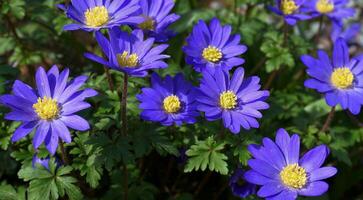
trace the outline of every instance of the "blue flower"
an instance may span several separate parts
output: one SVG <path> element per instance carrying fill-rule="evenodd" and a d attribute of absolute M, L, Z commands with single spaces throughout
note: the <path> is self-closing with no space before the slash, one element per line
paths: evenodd
<path fill-rule="evenodd" d="M 325 182 L 323 180 L 333 176 L 337 173 L 337 169 L 333 167 L 321 167 L 329 153 L 329 149 L 324 145 L 320 145 L 309 151 L 300 159 L 300 140 L 299 136 L 295 134 L 290 137 L 288 133 L 283 129 L 279 129 L 277 132 L 275 142 L 268 138 L 263 138 L 263 145 L 249 145 L 248 150 L 252 154 L 253 158 L 248 161 L 248 165 L 252 168 L 244 174 L 246 181 L 254 184 L 263 186 L 258 190 L 257 195 L 260 197 L 272 200 L 292 200 L 296 199 L 298 195 L 303 196 L 319 196 L 325 193 L 328 189 L 329 185 Z"/>
<path fill-rule="evenodd" d="M 335 23 L 339 24 L 339 26 L 343 26 L 343 20 L 346 18 L 353 17 L 355 14 L 355 9 L 351 8 L 347 8 L 348 1 L 346 0 L 308 0 L 310 1 L 305 1 L 304 8 L 303 10 L 310 13 L 312 17 L 318 17 L 322 15 L 326 15 L 331 20 Z"/>
<path fill-rule="evenodd" d="M 64 30 L 76 30 L 81 29 L 87 31 L 96 31 L 101 29 L 108 28 L 117 27 L 123 25 L 131 25 L 138 24 L 144 20 L 140 15 L 141 12 L 139 4 L 139 0 L 72 0 L 70 6 L 59 5 L 59 9 L 60 8 L 65 11 L 66 15 L 77 23 L 65 25 Z"/>
<path fill-rule="evenodd" d="M 348 109 L 353 114 L 359 114 L 363 101 L 363 62 L 357 58 L 349 59 L 349 49 L 345 39 L 339 38 L 334 44 L 334 49 L 332 55 L 332 59 L 329 58 L 327 53 L 323 51 L 318 51 L 318 58 L 316 59 L 308 55 L 305 55 L 301 57 L 302 62 L 307 66 L 307 73 L 311 78 L 305 81 L 304 85 L 308 88 L 314 89 L 325 95 L 325 99 L 328 105 L 333 107 L 340 104 L 343 109 Z"/>
<path fill-rule="evenodd" d="M 221 68 L 217 68 L 214 73 L 209 71 L 203 72 L 203 78 L 201 82 L 199 90 L 200 90 L 197 100 L 199 104 L 197 109 L 205 113 L 206 120 L 213 121 L 223 118 L 225 128 L 229 128 L 232 133 L 237 134 L 240 132 L 240 126 L 247 130 L 251 128 L 258 128 L 260 123 L 255 119 L 263 117 L 259 110 L 269 109 L 269 105 L 265 101 L 269 95 L 269 92 L 265 90 L 260 90 L 261 87 L 259 83 L 260 79 L 255 76 L 247 78 L 244 78 L 244 69 L 241 67 L 236 69 L 231 79 L 229 73 Z"/>
<path fill-rule="evenodd" d="M 178 74 L 173 78 L 169 76 L 165 76 L 165 80 L 161 80 L 161 78 L 155 73 L 153 73 L 151 79 L 152 88 L 143 88 L 141 94 L 137 95 L 137 98 L 141 103 L 139 107 L 142 111 L 141 114 L 141 118 L 148 121 L 159 122 L 165 126 L 169 126 L 174 124 L 178 125 L 182 125 L 184 123 L 192 124 L 196 122 L 196 117 L 200 115 L 196 107 L 197 106 L 196 97 L 196 89 L 189 83 L 185 80 L 182 74 Z"/>
<path fill-rule="evenodd" d="M 48 157 L 43 159 L 38 157 L 36 153 L 33 157 L 32 162 L 32 167 L 35 168 L 38 164 L 42 166 L 46 169 L 49 170 L 49 164 L 50 158 Z"/>
<path fill-rule="evenodd" d="M 331 35 L 331 39 L 333 42 L 337 40 L 338 38 L 342 38 L 348 43 L 352 42 L 355 38 L 356 39 L 359 34 L 361 30 L 361 24 L 359 23 L 355 23 L 348 25 L 344 31 L 343 28 L 345 28 L 339 25 L 340 24 L 333 23 Z"/>
<path fill-rule="evenodd" d="M 0 97 L 0 103 L 10 108 L 13 110 L 4 117 L 8 120 L 21 121 L 22 125 L 17 128 L 12 137 L 12 142 L 15 142 L 25 137 L 35 129 L 35 133 L 33 139 L 33 143 L 34 149 L 38 149 L 40 145 L 44 142 L 50 154 L 54 155 L 58 147 L 59 139 L 67 143 L 72 141 L 71 135 L 67 127 L 81 131 L 87 131 L 90 127 L 87 121 L 74 113 L 92 106 L 83 100 L 98 94 L 94 89 L 89 89 L 79 90 L 88 78 L 85 76 L 80 76 L 74 79 L 72 82 L 68 83 L 69 70 L 67 68 L 60 73 L 57 66 L 54 66 L 46 73 L 42 66 L 37 69 L 35 80 L 36 80 L 37 90 L 35 90 L 26 84 L 20 81 L 15 81 L 12 95 L 4 95 Z"/>
<path fill-rule="evenodd" d="M 307 20 L 311 18 L 311 16 L 304 14 L 301 9 L 302 5 L 304 4 L 306 0 L 276 0 L 276 7 L 269 6 L 268 8 L 273 12 L 279 15 L 284 17 L 285 22 L 290 25 L 294 25 L 299 21 L 303 20 Z"/>
<path fill-rule="evenodd" d="M 205 22 L 201 20 L 194 27 L 192 33 L 188 36 L 187 40 L 187 45 L 183 47 L 183 51 L 185 52 L 186 56 L 186 62 L 194 67 L 195 71 L 201 72 L 205 69 L 213 70 L 215 68 L 220 66 L 228 70 L 236 66 L 242 65 L 245 61 L 241 58 L 239 56 L 245 52 L 246 52 L 247 48 L 246 46 L 240 44 L 240 35 L 231 35 L 232 27 L 228 25 L 222 26 L 217 18 L 213 18 L 208 27 Z"/>
<path fill-rule="evenodd" d="M 168 55 L 160 54 L 169 46 L 165 44 L 154 46 L 154 38 L 149 38 L 144 41 L 144 33 L 140 30 L 135 30 L 130 34 L 126 32 L 122 32 L 119 28 L 114 28 L 109 30 L 109 34 L 110 40 L 109 40 L 99 32 L 96 32 L 96 38 L 101 48 L 107 59 L 106 60 L 96 55 L 90 53 L 86 53 L 85 56 L 90 59 L 94 61 L 109 67 L 110 68 L 119 71 L 124 72 L 132 76 L 140 77 L 144 77 L 148 74 L 148 70 L 154 69 L 165 68 L 168 66 L 163 60 L 170 57 Z"/>
<path fill-rule="evenodd" d="M 233 195 L 240 198 L 244 198 L 248 197 L 248 196 L 256 193 L 256 185 L 250 183 L 245 180 L 244 175 L 245 171 L 243 169 L 239 168 L 235 170 L 235 171 L 231 177 L 229 183 L 229 185 L 231 188 Z"/>
<path fill-rule="evenodd" d="M 174 35 L 174 32 L 168 29 L 171 24 L 178 20 L 181 16 L 174 14 L 169 14 L 175 5 L 174 0 L 140 0 L 140 4 L 142 11 L 142 16 L 145 20 L 137 26 L 144 31 L 149 37 L 154 37 L 156 42 L 166 42 L 170 37 Z"/>

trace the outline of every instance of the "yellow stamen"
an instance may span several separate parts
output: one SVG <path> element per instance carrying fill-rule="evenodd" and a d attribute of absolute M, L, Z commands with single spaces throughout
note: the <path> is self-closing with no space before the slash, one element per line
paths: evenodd
<path fill-rule="evenodd" d="M 354 76 L 350 69 L 346 67 L 342 67 L 344 68 L 339 68 L 335 69 L 331 76 L 331 82 L 333 86 L 339 89 L 346 89 L 352 86 L 354 80 Z"/>
<path fill-rule="evenodd" d="M 54 99 L 46 97 L 42 97 L 44 98 L 38 98 L 38 99 L 37 103 L 33 104 L 33 108 L 40 119 L 47 120 L 51 120 L 57 118 L 59 113 L 59 108 L 57 103 Z"/>
<path fill-rule="evenodd" d="M 146 19 L 145 17 L 145 21 L 139 24 L 139 28 L 143 29 L 144 30 L 154 30 L 155 28 L 155 20 L 154 20 L 151 18 L 147 17 Z"/>
<path fill-rule="evenodd" d="M 222 93 L 221 92 L 219 99 L 220 106 L 224 109 L 234 109 L 237 105 L 237 97 L 235 93 L 231 91 L 226 91 Z"/>
<path fill-rule="evenodd" d="M 220 61 L 223 55 L 221 51 L 217 48 L 213 46 L 209 46 L 203 50 L 202 55 L 204 59 L 210 62 L 216 63 L 216 62 Z"/>
<path fill-rule="evenodd" d="M 134 67 L 138 66 L 138 55 L 134 53 L 130 55 L 128 51 L 125 51 L 121 54 L 117 54 L 117 59 L 119 66 L 124 67 Z"/>
<path fill-rule="evenodd" d="M 289 15 L 295 12 L 298 8 L 298 7 L 295 2 L 294 0 L 282 0 L 281 3 L 281 8 L 282 12 L 286 15 Z"/>
<path fill-rule="evenodd" d="M 296 189 L 300 189 L 304 187 L 306 185 L 307 181 L 307 175 L 305 169 L 301 167 L 297 164 L 291 164 L 287 166 L 280 172 L 280 178 L 283 184 L 291 188 Z"/>
<path fill-rule="evenodd" d="M 332 12 L 334 9 L 334 3 L 329 0 L 318 0 L 316 4 L 316 10 L 321 13 L 324 14 L 326 14 Z"/>
<path fill-rule="evenodd" d="M 181 108 L 181 103 L 179 99 L 176 95 L 171 95 L 167 97 L 163 100 L 163 107 L 165 111 L 165 112 L 170 113 L 174 113 L 178 112 Z"/>
<path fill-rule="evenodd" d="M 85 18 L 85 23 L 87 26 L 94 27 L 99 27 L 105 24 L 109 21 L 109 16 L 107 8 L 103 6 L 97 6 L 86 10 L 84 14 Z"/>

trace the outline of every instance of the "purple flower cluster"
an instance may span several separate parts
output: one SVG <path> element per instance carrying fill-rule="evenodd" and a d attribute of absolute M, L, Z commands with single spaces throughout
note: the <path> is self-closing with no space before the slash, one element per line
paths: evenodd
<path fill-rule="evenodd" d="M 170 126 L 196 123 L 202 112 L 207 121 L 221 120 L 224 127 L 234 134 L 239 134 L 242 128 L 247 130 L 260 127 L 258 120 L 263 116 L 261 111 L 270 108 L 267 99 L 270 95 L 269 91 L 261 89 L 260 78 L 256 76 L 247 77 L 242 66 L 246 61 L 240 56 L 247 51 L 247 47 L 240 42 L 241 36 L 233 33 L 231 25 L 222 25 L 218 18 L 213 18 L 208 25 L 203 19 L 195 25 L 184 46 L 185 60 L 202 77 L 198 87 L 194 86 L 180 73 L 173 77 L 168 75 L 164 78 L 153 72 L 151 76 L 151 86 L 143 88 L 136 97 L 139 102 L 140 116 L 143 120 L 160 123 L 164 126 Z M 167 68 L 168 64 L 164 60 L 170 57 L 163 53 L 167 48 L 168 44 L 155 44 L 168 41 L 175 33 L 168 27 L 181 17 L 171 12 L 174 6 L 174 0 L 72 0 L 70 4 L 58 6 L 76 23 L 64 26 L 64 30 L 81 30 L 95 32 L 95 38 L 104 56 L 88 53 L 84 56 L 111 69 L 133 77 L 147 77 L 151 70 Z M 43 143 L 52 156 L 56 153 L 59 142 L 71 143 L 72 139 L 69 128 L 79 131 L 85 131 L 90 129 L 89 123 L 76 113 L 91 106 L 85 99 L 97 95 L 94 89 L 80 89 L 87 79 L 85 75 L 68 82 L 69 70 L 60 71 L 56 65 L 48 71 L 39 66 L 35 76 L 36 84 L 35 89 L 20 81 L 15 81 L 12 94 L 0 96 L 0 103 L 10 108 L 11 112 L 6 115 L 4 119 L 22 122 L 11 138 L 14 143 L 29 135 L 32 136 L 34 149 L 38 149 Z M 298 195 L 305 196 L 318 196 L 328 191 L 328 183 L 321 181 L 332 176 L 338 171 L 333 167 L 321 167 L 329 153 L 329 149 L 324 144 L 309 151 L 300 159 L 300 139 L 298 135 L 290 136 L 283 128 L 277 131 L 275 142 L 268 138 L 263 138 L 263 145 L 250 145 L 248 149 L 253 158 L 248 161 L 249 171 L 237 169 L 230 179 L 230 186 L 234 195 L 242 198 L 255 193 L 259 184 L 258 196 L 267 199 L 296 199 Z M 331 60 L 324 51 L 318 51 L 318 59 L 305 55 L 300 58 L 307 67 L 307 73 L 311 78 L 305 82 L 305 86 L 324 94 L 327 104 L 333 107 L 340 104 L 343 109 L 347 109 L 354 114 L 358 114 L 363 104 L 363 62 L 358 58 L 350 59 L 347 42 L 356 36 L 360 25 L 354 25 L 343 32 L 342 19 L 353 16 L 355 11 L 346 7 L 347 0 L 276 0 L 276 7 L 269 7 L 272 11 L 284 17 L 287 24 L 294 25 L 300 20 L 305 20 L 324 15 L 328 16 L 333 22 L 334 31 L 331 36 L 335 44 Z M 49 158 L 41 159 L 34 155 L 33 165 L 39 164 L 49 170 Z M 133 30 L 128 32 L 119 27 L 128 25 Z M 100 32 L 101 28 L 108 32 L 107 36 Z"/>
<path fill-rule="evenodd" d="M 270 6 L 269 9 L 275 13 L 283 17 L 286 23 L 290 25 L 296 25 L 297 21 L 306 20 L 323 16 L 327 16 L 332 22 L 337 24 L 342 27 L 343 23 L 343 20 L 347 18 L 351 17 L 355 15 L 355 10 L 352 8 L 347 8 L 348 0 L 276 0 L 276 6 L 274 7 Z"/>

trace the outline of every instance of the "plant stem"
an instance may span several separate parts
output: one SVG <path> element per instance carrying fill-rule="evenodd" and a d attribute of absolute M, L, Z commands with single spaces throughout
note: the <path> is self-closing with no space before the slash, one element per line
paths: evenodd
<path fill-rule="evenodd" d="M 322 132 L 326 132 L 329 128 L 332 121 L 334 117 L 335 110 L 335 106 L 333 107 L 332 108 L 329 114 L 328 115 L 328 116 L 321 130 L 319 131 Z"/>
<path fill-rule="evenodd" d="M 199 196 L 198 195 L 209 180 L 212 174 L 211 170 L 210 172 L 209 170 L 208 172 L 200 183 L 200 184 L 196 190 L 194 194 L 195 197 Z"/>
<path fill-rule="evenodd" d="M 287 42 L 288 44 L 289 29 L 289 25 L 285 23 L 284 24 L 282 28 L 283 30 L 283 42 L 282 47 L 286 47 L 288 46 Z M 269 89 L 277 75 L 278 75 L 279 70 L 276 70 L 272 72 L 268 78 L 268 79 L 264 88 L 262 89 Z"/>
<path fill-rule="evenodd" d="M 109 88 L 113 93 L 114 89 L 114 86 L 112 78 L 110 73 L 108 67 L 104 66 L 104 68 L 106 75 L 109 87 Z"/>
<path fill-rule="evenodd" d="M 128 84 L 128 76 L 125 72 L 124 74 L 124 79 L 122 92 L 121 107 L 121 116 L 122 130 L 122 134 L 125 136 L 127 136 L 127 119 L 126 115 L 127 109 L 127 102 Z"/>
<path fill-rule="evenodd" d="M 127 130 L 127 103 L 128 85 L 128 76 L 125 72 L 124 74 L 124 80 L 123 84 L 122 95 L 120 104 L 121 116 L 121 134 L 126 137 L 128 135 Z M 127 200 L 128 198 L 128 172 L 127 165 L 125 162 L 123 165 L 123 175 L 124 173 L 123 180 L 124 196 L 124 200 Z"/>
<path fill-rule="evenodd" d="M 320 37 L 322 29 L 323 28 L 324 16 L 322 15 L 319 20 L 319 26 L 318 31 L 316 35 L 314 40 L 316 45 L 317 43 L 318 45 Z M 317 44 L 316 46 L 318 46 Z"/>
<path fill-rule="evenodd" d="M 69 163 L 68 157 L 66 152 L 62 141 L 60 141 L 59 144 L 61 152 L 61 156 L 62 160 L 65 165 L 68 165 Z"/>

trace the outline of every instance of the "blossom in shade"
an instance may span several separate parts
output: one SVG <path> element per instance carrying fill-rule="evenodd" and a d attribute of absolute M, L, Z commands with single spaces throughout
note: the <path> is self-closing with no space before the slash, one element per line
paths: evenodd
<path fill-rule="evenodd" d="M 233 195 L 240 198 L 245 198 L 250 195 L 256 193 L 256 185 L 252 184 L 248 182 L 244 179 L 244 175 L 245 171 L 243 169 L 239 168 L 235 170 L 235 171 L 231 177 L 229 183 L 229 185 L 231 188 Z"/>
<path fill-rule="evenodd" d="M 209 69 L 214 70 L 214 68 L 220 66 L 228 70 L 236 66 L 242 65 L 245 62 L 243 58 L 238 57 L 245 52 L 246 52 L 247 48 L 246 46 L 240 44 L 240 35 L 231 35 L 232 28 L 230 25 L 222 26 L 220 22 L 217 18 L 213 18 L 208 26 L 204 21 L 200 20 L 197 25 L 195 25 L 192 32 L 186 40 L 187 44 L 183 48 L 183 50 L 186 55 L 186 62 L 194 67 L 195 71 L 201 72 L 205 69 Z"/>
<path fill-rule="evenodd" d="M 325 99 L 328 105 L 333 107 L 340 104 L 343 109 L 348 109 L 353 114 L 359 114 L 363 100 L 363 62 L 357 58 L 349 59 L 349 49 L 345 40 L 341 38 L 336 40 L 331 61 L 326 52 L 322 51 L 318 51 L 318 58 L 316 59 L 308 55 L 305 55 L 301 57 L 302 62 L 307 66 L 307 73 L 311 78 L 305 81 L 304 85 L 308 88 L 314 89 L 325 95 Z"/>
<path fill-rule="evenodd" d="M 154 37 L 157 42 L 166 42 L 170 37 L 174 35 L 174 32 L 168 29 L 171 24 L 178 20 L 180 16 L 173 13 L 169 14 L 175 5 L 174 0 L 140 0 L 140 4 L 142 11 L 142 17 L 144 18 L 143 22 L 138 25 L 137 27 L 143 30 L 145 34 L 151 37 Z"/>
<path fill-rule="evenodd" d="M 333 167 L 321 167 L 329 153 L 329 150 L 327 146 L 323 145 L 318 146 L 305 153 L 302 158 L 299 158 L 300 150 L 300 140 L 299 136 L 295 134 L 290 137 L 288 133 L 283 129 L 279 129 L 277 132 L 275 142 L 268 138 L 263 138 L 263 145 L 249 145 L 248 149 L 253 158 L 248 161 L 248 165 L 252 168 L 243 175 L 248 182 L 261 186 L 256 194 L 260 197 L 272 200 L 293 200 L 297 198 L 297 196 L 319 196 L 323 194 L 327 191 L 329 186 L 323 180 L 336 175 L 337 169 Z"/>
<path fill-rule="evenodd" d="M 40 165 L 44 167 L 45 169 L 49 170 L 49 164 L 50 158 L 48 157 L 43 159 L 38 157 L 36 153 L 33 157 L 32 162 L 32 167 L 34 168 L 37 166 L 35 165 Z"/>
<path fill-rule="evenodd" d="M 119 71 L 124 72 L 132 76 L 143 77 L 148 74 L 148 70 L 161 68 L 165 68 L 168 66 L 163 60 L 170 57 L 161 53 L 169 46 L 165 44 L 154 46 L 154 38 L 149 38 L 144 41 L 144 36 L 143 31 L 139 30 L 134 30 L 131 34 L 122 31 L 118 28 L 114 28 L 109 30 L 109 40 L 103 35 L 99 32 L 96 32 L 96 39 L 100 46 L 107 59 L 106 60 L 96 55 L 90 53 L 86 53 L 85 56 L 90 59 L 94 61 L 109 67 L 110 68 Z"/>
<path fill-rule="evenodd" d="M 276 4 L 276 7 L 271 6 L 267 7 L 273 12 L 279 15 L 284 17 L 285 22 L 290 25 L 294 25 L 299 21 L 303 20 L 307 20 L 311 18 L 312 17 L 302 12 L 301 8 L 303 4 L 304 4 L 306 0 L 275 0 Z"/>
<path fill-rule="evenodd" d="M 324 15 L 325 15 L 331 20 L 335 23 L 339 24 L 341 27 L 343 24 L 343 19 L 347 18 L 352 17 L 355 15 L 355 9 L 346 7 L 349 1 L 347 0 L 306 0 L 304 6 L 303 10 L 306 12 L 309 12 L 312 17 L 318 17 Z"/>
<path fill-rule="evenodd" d="M 205 112 L 205 116 L 207 120 L 212 121 L 217 120 L 222 118 L 225 127 L 230 129 L 232 133 L 236 134 L 240 132 L 240 126 L 247 130 L 251 128 L 258 128 L 260 123 L 255 119 L 263 117 L 259 110 L 269 109 L 269 105 L 265 101 L 269 95 L 269 92 L 265 90 L 260 90 L 261 87 L 259 83 L 260 79 L 255 76 L 247 78 L 244 77 L 244 69 L 241 67 L 236 69 L 231 79 L 228 71 L 218 68 L 213 72 L 209 71 L 205 71 L 199 88 L 200 92 L 197 98 L 198 104 L 198 109 L 203 112 Z"/>
<path fill-rule="evenodd" d="M 11 112 L 5 115 L 5 119 L 23 122 L 16 130 L 11 139 L 13 143 L 25 137 L 34 130 L 33 145 L 36 150 L 43 142 L 50 153 L 54 155 L 58 146 L 59 140 L 70 143 L 72 139 L 68 127 L 75 130 L 84 131 L 89 129 L 90 127 L 87 121 L 75 113 L 91 106 L 90 104 L 83 101 L 87 98 L 97 95 L 96 91 L 92 89 L 88 89 L 80 90 L 80 87 L 87 81 L 87 76 L 80 76 L 68 83 L 69 70 L 67 68 L 59 73 L 58 66 L 54 66 L 46 73 L 42 67 L 38 68 L 35 79 L 37 88 L 36 90 L 24 83 L 17 80 L 13 86 L 13 94 L 9 95 L 4 95 L 0 97 L 0 103 L 12 109 Z"/>
<path fill-rule="evenodd" d="M 333 23 L 331 35 L 331 39 L 332 41 L 336 41 L 338 38 L 342 38 L 344 39 L 349 43 L 353 41 L 356 39 L 360 32 L 361 28 L 361 24 L 359 23 L 355 23 L 348 25 L 344 31 L 343 28 L 345 28 L 339 25 L 340 24 Z"/>
<path fill-rule="evenodd" d="M 196 107 L 197 104 L 196 99 L 196 89 L 188 82 L 184 78 L 182 74 L 178 74 L 174 77 L 168 76 L 167 75 L 163 81 L 155 72 L 151 77 L 151 88 L 143 88 L 141 94 L 137 95 L 137 99 L 141 102 L 139 107 L 142 111 L 141 114 L 141 118 L 148 121 L 159 122 L 165 126 L 169 126 L 174 124 L 178 125 L 182 125 L 184 123 L 192 124 L 196 122 L 196 117 L 200 115 Z"/>
<path fill-rule="evenodd" d="M 87 31 L 96 31 L 100 29 L 106 28 L 117 27 L 121 25 L 131 25 L 138 24 L 144 20 L 140 15 L 141 11 L 139 4 L 139 0 L 72 0 L 70 5 L 66 6 L 62 5 L 57 6 L 61 9 L 64 10 L 68 18 L 72 19 L 76 23 L 65 25 L 63 30 L 76 30 L 81 29 Z"/>

